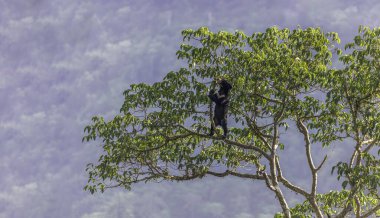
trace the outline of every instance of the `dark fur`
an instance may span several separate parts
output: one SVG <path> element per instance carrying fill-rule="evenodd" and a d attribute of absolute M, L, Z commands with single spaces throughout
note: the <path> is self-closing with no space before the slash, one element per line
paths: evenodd
<path fill-rule="evenodd" d="M 215 101 L 214 117 L 213 118 L 215 126 L 216 127 L 220 125 L 223 129 L 224 133 L 223 135 L 226 137 L 228 132 L 227 123 L 227 117 L 228 105 L 229 101 L 228 96 L 230 89 L 232 89 L 232 85 L 227 82 L 226 80 L 222 80 L 220 84 L 220 87 L 217 93 L 213 90 L 209 92 L 208 96 L 214 103 Z M 214 135 L 214 129 L 212 124 L 211 126 L 211 130 L 210 135 Z"/>

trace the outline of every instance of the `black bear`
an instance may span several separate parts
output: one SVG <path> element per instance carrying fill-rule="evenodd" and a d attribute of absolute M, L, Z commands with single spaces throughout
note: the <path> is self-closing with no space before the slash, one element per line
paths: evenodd
<path fill-rule="evenodd" d="M 220 87 L 217 93 L 214 89 L 210 90 L 208 96 L 215 104 L 214 115 L 213 120 L 214 120 L 215 127 L 219 125 L 222 126 L 224 132 L 223 136 L 226 137 L 228 132 L 227 125 L 227 112 L 229 100 L 228 97 L 229 92 L 232 88 L 232 85 L 229 83 L 224 79 L 217 79 L 217 82 Z M 211 130 L 210 135 L 212 136 L 214 133 L 214 127 L 212 124 L 211 126 Z"/>

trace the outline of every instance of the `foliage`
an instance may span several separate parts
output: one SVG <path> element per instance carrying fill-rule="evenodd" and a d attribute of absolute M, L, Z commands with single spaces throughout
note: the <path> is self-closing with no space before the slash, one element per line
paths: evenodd
<path fill-rule="evenodd" d="M 177 53 L 178 58 L 186 61 L 188 67 L 169 72 L 162 81 L 150 85 L 143 83 L 131 85 L 124 93 L 125 100 L 118 115 L 108 122 L 101 117 L 93 117 L 93 123 L 85 128 L 84 142 L 101 139 L 104 152 L 97 164 L 88 164 L 89 181 L 85 188 L 92 193 L 119 186 L 129 189 L 133 183 L 165 180 L 170 181 L 185 181 L 210 175 L 219 177 L 232 176 L 263 181 L 278 199 L 283 211 L 278 216 L 321 217 L 325 214 L 335 214 L 342 217 L 352 212 L 358 216 L 372 214 L 379 210 L 379 155 L 373 150 L 379 148 L 380 130 L 377 124 L 380 119 L 379 109 L 380 55 L 380 29 L 359 28 L 359 35 L 345 47 L 346 54 L 333 46 L 341 41 L 336 33 L 325 33 L 319 28 L 296 29 L 292 30 L 272 27 L 262 33 L 258 32 L 249 36 L 240 31 L 232 33 L 221 31 L 215 33 L 204 27 L 197 30 L 186 29 L 182 33 L 184 42 Z M 340 162 L 331 170 L 334 174 L 336 169 L 338 180 L 343 179 L 343 190 L 322 194 L 317 193 L 317 174 L 325 161 L 315 166 L 310 149 L 312 145 L 328 146 L 337 141 L 343 139 L 352 143 L 355 148 L 349 162 Z M 307 160 L 307 167 L 311 170 L 312 182 L 309 192 L 289 182 L 282 173 L 278 151 L 286 146 L 295 146 L 287 140 L 291 128 L 297 130 L 303 137 Z M 210 102 L 207 96 L 209 82 L 218 77 L 225 77 L 233 86 L 229 108 L 230 132 L 229 137 L 209 136 L 210 116 Z M 306 201 L 290 209 L 281 190 L 283 186 L 304 196 Z M 340 70 L 331 68 L 333 55 L 337 55 L 343 66 Z M 248 173 L 246 167 L 257 168 L 257 174 Z"/>

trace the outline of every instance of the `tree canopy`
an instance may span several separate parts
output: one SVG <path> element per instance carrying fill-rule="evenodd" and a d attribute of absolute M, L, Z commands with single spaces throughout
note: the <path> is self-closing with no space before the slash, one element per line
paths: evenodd
<path fill-rule="evenodd" d="M 262 181 L 277 198 L 282 210 L 276 217 L 321 217 L 325 216 L 344 217 L 350 214 L 359 217 L 367 217 L 380 212 L 379 186 L 380 182 L 379 144 L 380 140 L 379 112 L 380 94 L 380 28 L 361 27 L 354 41 L 339 49 L 340 38 L 333 32 L 324 33 L 321 28 L 293 29 L 270 27 L 264 32 L 258 32 L 248 35 L 240 31 L 230 32 L 223 31 L 213 32 L 204 26 L 196 30 L 188 29 L 182 31 L 183 43 L 177 53 L 177 58 L 186 62 L 186 67 L 168 73 L 162 81 L 150 85 L 145 83 L 133 84 L 124 92 L 125 100 L 118 115 L 108 122 L 101 116 L 92 117 L 92 124 L 85 127 L 84 141 L 100 141 L 104 151 L 96 164 L 87 164 L 89 179 L 85 189 L 92 193 L 115 187 L 131 188 L 134 183 L 154 181 L 184 181 L 207 176 L 225 177 L 229 176 Z M 313 160 L 312 146 L 330 146 L 342 140 L 354 149 L 347 161 L 341 160 L 330 171 L 342 185 L 342 189 L 324 193 L 317 193 L 318 173 L 323 166 L 328 156 L 318 163 Z M 214 78 L 225 77 L 233 86 L 230 96 L 229 119 L 230 133 L 226 139 L 219 134 L 209 136 L 212 109 L 207 94 Z M 286 140 L 295 131 L 299 132 L 303 141 L 302 146 L 307 162 L 304 166 L 309 170 L 312 179 L 309 187 L 301 187 L 290 181 L 281 169 L 281 158 L 278 151 L 287 146 L 298 146 Z M 281 189 L 288 189 L 302 195 L 305 200 L 291 209 Z M 244 169 L 257 168 L 256 174 Z"/>

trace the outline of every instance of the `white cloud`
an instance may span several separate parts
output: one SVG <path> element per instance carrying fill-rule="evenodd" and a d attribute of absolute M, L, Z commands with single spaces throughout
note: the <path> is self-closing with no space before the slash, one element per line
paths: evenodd
<path fill-rule="evenodd" d="M 24 205 L 25 205 L 29 204 L 32 198 L 35 197 L 38 192 L 38 184 L 34 182 L 23 185 L 18 185 L 20 186 L 14 185 L 12 186 L 9 192 L 4 192 L 4 189 L 0 194 L 0 204 L 7 205 L 10 209 L 15 210 L 22 210 Z"/>
<path fill-rule="evenodd" d="M 26 184 L 22 186 L 12 186 L 12 194 L 13 196 L 23 194 L 25 195 L 32 194 L 36 193 L 37 191 L 38 186 L 37 183 L 33 182 L 32 183 Z"/>
<path fill-rule="evenodd" d="M 130 12 L 131 11 L 131 7 L 127 5 L 125 6 L 121 6 L 117 11 L 117 13 L 122 14 L 126 14 Z"/>
<path fill-rule="evenodd" d="M 131 43 L 132 44 L 130 40 L 125 39 L 114 43 L 106 43 L 104 47 L 91 50 L 85 53 L 85 55 L 92 59 L 98 60 L 101 61 L 105 61 L 107 64 L 112 65 L 116 64 L 116 62 L 126 57 L 125 56 L 125 55 L 131 47 Z"/>
<path fill-rule="evenodd" d="M 30 123 L 39 123 L 43 122 L 46 117 L 46 116 L 45 112 L 41 111 L 43 112 L 38 112 L 31 115 L 21 115 L 21 122 Z"/>
<path fill-rule="evenodd" d="M 348 7 L 343 9 L 339 9 L 332 11 L 330 16 L 331 18 L 331 24 L 334 26 L 343 26 L 351 24 L 349 23 L 352 18 L 357 16 L 357 14 L 358 10 L 356 6 L 350 6 Z"/>
<path fill-rule="evenodd" d="M 11 42 L 15 42 L 21 37 L 25 30 L 30 30 L 33 26 L 34 22 L 34 18 L 29 16 L 28 17 L 24 17 L 20 19 L 16 20 L 9 20 L 6 24 L 6 26 L 2 26 L 0 29 L 0 34 L 5 37 Z"/>

